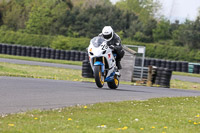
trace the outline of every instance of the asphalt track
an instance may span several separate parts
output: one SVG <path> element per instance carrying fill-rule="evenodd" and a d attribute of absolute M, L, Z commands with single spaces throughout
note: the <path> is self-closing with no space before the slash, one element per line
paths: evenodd
<path fill-rule="evenodd" d="M 21 112 L 36 109 L 46 109 L 59 108 L 77 105 L 79 104 L 82 105 L 103 102 L 131 100 L 146 100 L 150 98 L 163 97 L 171 97 L 194 96 L 200 96 L 200 91 L 185 90 L 164 88 L 148 87 L 126 85 L 122 85 L 116 90 L 109 90 L 106 84 L 104 88 L 100 89 L 96 87 L 95 83 L 83 82 L 78 82 L 57 80 L 39 79 L 27 78 L 5 77 L 0 77 L 0 114 L 13 113 Z"/>

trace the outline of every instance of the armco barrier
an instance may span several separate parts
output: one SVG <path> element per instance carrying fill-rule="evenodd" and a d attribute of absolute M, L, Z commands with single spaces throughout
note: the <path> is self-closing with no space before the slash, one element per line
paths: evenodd
<path fill-rule="evenodd" d="M 86 52 L 78 51 L 74 51 L 57 50 L 49 48 L 32 47 L 30 46 L 12 45 L 8 44 L 0 44 L 0 54 L 6 54 L 10 55 L 25 56 L 41 58 L 54 59 L 66 60 L 79 61 L 88 60 L 88 56 Z"/>

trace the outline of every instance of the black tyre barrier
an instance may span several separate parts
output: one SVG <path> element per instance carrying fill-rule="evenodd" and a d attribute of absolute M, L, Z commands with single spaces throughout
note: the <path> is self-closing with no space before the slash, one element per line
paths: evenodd
<path fill-rule="evenodd" d="M 26 48 L 27 47 L 23 46 L 21 48 L 21 56 L 26 56 Z"/>
<path fill-rule="evenodd" d="M 182 72 L 182 68 L 180 67 L 182 67 L 182 63 L 180 62 L 176 62 L 176 71 L 181 72 Z"/>
<path fill-rule="evenodd" d="M 200 74 L 200 65 L 194 65 L 194 69 L 193 73 L 198 74 Z"/>
<path fill-rule="evenodd" d="M 55 59 L 55 50 L 54 49 L 50 49 L 50 57 L 51 59 Z"/>
<path fill-rule="evenodd" d="M 71 51 L 65 51 L 65 60 L 70 60 Z"/>
<path fill-rule="evenodd" d="M 32 47 L 31 52 L 31 57 L 36 57 L 36 47 Z"/>
<path fill-rule="evenodd" d="M 135 59 L 135 66 L 141 66 L 142 62 L 142 58 L 138 57 L 136 58 Z"/>
<path fill-rule="evenodd" d="M 93 78 L 94 76 L 93 77 L 93 72 L 89 62 L 88 60 L 83 60 L 82 67 L 82 76 L 86 78 Z"/>
<path fill-rule="evenodd" d="M 46 48 L 46 51 L 45 58 L 49 59 L 50 58 L 51 50 L 50 48 Z"/>
<path fill-rule="evenodd" d="M 171 70 L 167 68 L 160 68 L 162 67 L 158 68 L 157 69 L 155 80 L 155 84 L 159 85 L 163 87 L 170 88 L 170 82 L 172 74 L 172 70 Z"/>
<path fill-rule="evenodd" d="M 63 60 L 65 59 L 65 52 L 66 51 L 62 50 L 60 52 L 60 59 Z"/>
<path fill-rule="evenodd" d="M 187 62 L 182 62 L 182 72 L 188 72 L 188 67 L 189 63 Z"/>
<path fill-rule="evenodd" d="M 171 61 L 167 60 L 166 63 L 166 68 L 171 69 Z"/>
<path fill-rule="evenodd" d="M 70 59 L 71 61 L 75 61 L 75 51 L 71 51 L 70 54 Z"/>
<path fill-rule="evenodd" d="M 21 56 L 21 51 L 22 47 L 18 45 L 17 46 L 16 51 L 16 55 Z"/>
<path fill-rule="evenodd" d="M 39 58 L 41 57 L 41 48 L 37 47 L 36 48 L 36 57 Z"/>
<path fill-rule="evenodd" d="M 32 47 L 27 46 L 26 49 L 26 56 L 30 56 L 29 57 L 31 56 L 32 48 Z"/>
<path fill-rule="evenodd" d="M 7 45 L 3 44 L 2 45 L 1 53 L 4 54 L 6 54 L 7 49 Z"/>
<path fill-rule="evenodd" d="M 157 67 L 161 67 L 161 60 L 160 59 L 156 59 L 155 67 L 156 66 Z"/>
<path fill-rule="evenodd" d="M 2 52 L 2 44 L 0 44 L 0 55 Z"/>
<path fill-rule="evenodd" d="M 150 59 L 150 64 L 151 66 L 155 66 L 156 64 L 156 60 L 154 59 Z"/>
<path fill-rule="evenodd" d="M 88 60 L 89 62 L 89 57 L 87 52 L 85 55 L 85 60 Z"/>
<path fill-rule="evenodd" d="M 81 61 L 85 60 L 85 56 L 86 52 L 80 52 L 80 61 Z"/>
<path fill-rule="evenodd" d="M 176 62 L 175 61 L 171 61 L 171 69 L 172 71 L 176 71 Z"/>
<path fill-rule="evenodd" d="M 166 67 L 166 60 L 161 60 L 161 67 L 164 68 Z"/>
<path fill-rule="evenodd" d="M 11 45 L 7 45 L 7 47 L 6 54 L 7 54 L 11 55 L 11 51 L 12 47 Z"/>
<path fill-rule="evenodd" d="M 41 58 L 45 58 L 46 56 L 46 48 L 41 48 Z"/>
<path fill-rule="evenodd" d="M 148 67 L 149 66 L 151 61 L 150 60 L 149 58 L 146 58 L 146 60 L 144 64 L 146 64 L 143 66 Z"/>
<path fill-rule="evenodd" d="M 58 50 L 55 50 L 55 59 L 60 59 L 60 52 L 62 51 Z"/>
<path fill-rule="evenodd" d="M 75 51 L 75 61 L 80 61 L 80 52 L 79 51 Z"/>

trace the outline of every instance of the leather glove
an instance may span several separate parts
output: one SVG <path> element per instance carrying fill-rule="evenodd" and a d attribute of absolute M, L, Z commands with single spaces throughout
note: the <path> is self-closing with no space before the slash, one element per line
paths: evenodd
<path fill-rule="evenodd" d="M 108 47 L 111 49 L 114 50 L 116 48 L 112 45 Z"/>

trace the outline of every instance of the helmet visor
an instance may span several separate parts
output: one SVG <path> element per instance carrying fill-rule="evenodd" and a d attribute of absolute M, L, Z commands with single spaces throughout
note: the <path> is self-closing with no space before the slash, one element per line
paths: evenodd
<path fill-rule="evenodd" d="M 104 35 L 102 36 L 106 39 L 110 39 L 112 37 L 112 33 L 108 35 Z"/>

